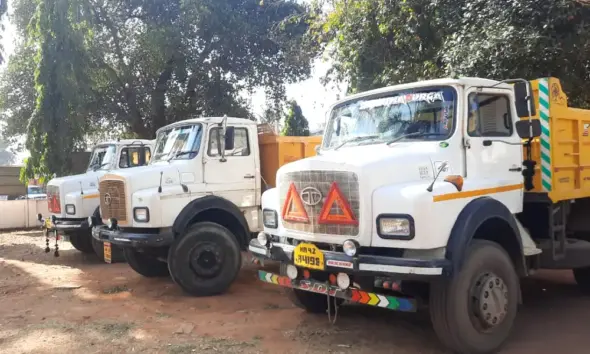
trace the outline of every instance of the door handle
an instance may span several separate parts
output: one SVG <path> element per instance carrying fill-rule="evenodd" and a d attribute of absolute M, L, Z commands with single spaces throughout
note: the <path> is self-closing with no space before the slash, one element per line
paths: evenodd
<path fill-rule="evenodd" d="M 521 172 L 522 170 L 522 168 L 520 167 L 516 167 L 514 168 L 510 168 L 509 171 L 512 172 Z"/>
<path fill-rule="evenodd" d="M 244 179 L 253 179 L 256 177 L 253 175 L 248 175 L 250 174 L 246 175 L 245 174 Z"/>

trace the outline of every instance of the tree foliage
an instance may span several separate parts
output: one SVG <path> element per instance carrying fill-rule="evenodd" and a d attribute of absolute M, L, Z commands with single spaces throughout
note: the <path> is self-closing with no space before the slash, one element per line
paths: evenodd
<path fill-rule="evenodd" d="M 349 81 L 352 92 L 370 89 L 398 83 L 449 76 L 474 76 L 497 79 L 512 78 L 534 78 L 552 76 L 561 78 L 573 104 L 590 106 L 590 27 L 588 23 L 590 8 L 579 2 L 570 0 L 527 0 L 515 1 L 493 0 L 333 0 L 333 6 L 326 12 L 318 11 L 313 30 L 315 36 L 331 53 L 335 66 L 330 74 L 332 79 Z"/>
<path fill-rule="evenodd" d="M 297 103 L 298 102 L 294 101 L 289 102 L 289 109 L 285 118 L 284 126 L 281 134 L 284 136 L 309 136 L 310 133 L 307 119 L 303 115 L 301 108 Z"/>
<path fill-rule="evenodd" d="M 3 20 L 8 8 L 8 5 L 7 0 L 4 0 L 0 1 L 0 21 L 2 21 Z M 4 27 L 0 27 L 0 63 L 1 65 L 4 61 L 3 51 L 4 49 L 1 43 L 2 39 L 2 35 L 4 31 Z"/>
<path fill-rule="evenodd" d="M 68 152 L 83 147 L 89 137 L 100 138 L 110 135 L 153 138 L 157 129 L 172 122 L 198 116 L 225 115 L 253 118 L 243 94 L 260 86 L 264 87 L 269 97 L 278 102 L 285 98 L 284 85 L 307 77 L 310 73 L 310 63 L 315 54 L 315 46 L 308 36 L 308 9 L 292 0 L 194 0 L 171 0 L 167 1 L 133 0 L 116 2 L 105 0 L 13 0 L 14 10 L 13 21 L 22 40 L 11 58 L 0 85 L 0 119 L 6 123 L 5 135 L 27 134 L 27 148 L 33 153 L 28 163 L 30 173 L 67 173 Z M 26 84 L 14 92 L 19 83 Z"/>

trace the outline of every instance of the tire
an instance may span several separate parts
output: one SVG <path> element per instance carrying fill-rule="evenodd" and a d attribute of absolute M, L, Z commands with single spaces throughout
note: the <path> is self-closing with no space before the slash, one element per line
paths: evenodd
<path fill-rule="evenodd" d="M 581 268 L 573 269 L 573 274 L 577 284 L 580 290 L 585 294 L 590 295 L 590 267 L 585 267 L 587 268 Z"/>
<path fill-rule="evenodd" d="M 293 304 L 309 313 L 318 314 L 326 314 L 328 311 L 328 300 L 330 302 L 330 313 L 334 315 L 336 306 L 341 306 L 344 300 L 332 297 L 327 298 L 329 296 L 291 288 L 285 288 L 286 294 Z M 280 266 L 280 275 L 286 275 L 286 270 L 287 264 L 281 263 Z"/>
<path fill-rule="evenodd" d="M 111 263 L 116 263 L 125 262 L 125 257 L 122 248 L 111 244 Z M 95 253 L 100 260 L 104 261 L 104 243 L 98 240 L 93 237 L 91 237 L 92 246 Z M 93 215 L 96 220 L 100 220 L 100 212 L 98 206 Z"/>
<path fill-rule="evenodd" d="M 123 248 L 123 251 L 125 259 L 131 268 L 136 272 L 140 274 L 145 277 L 151 278 L 156 277 L 164 277 L 169 275 L 168 270 L 166 263 L 158 260 L 154 257 L 131 248 Z"/>
<path fill-rule="evenodd" d="M 87 254 L 94 253 L 94 249 L 92 243 L 92 236 L 90 231 L 86 231 L 82 232 L 77 232 L 68 234 L 70 242 L 74 248 L 83 253 Z"/>
<path fill-rule="evenodd" d="M 178 285 L 187 293 L 194 296 L 208 296 L 215 295 L 225 292 L 236 278 L 241 267 L 241 254 L 239 245 L 235 236 L 226 228 L 218 224 L 210 222 L 200 222 L 191 226 L 185 234 L 178 238 L 170 248 L 168 254 L 168 268 L 174 282 Z"/>
<path fill-rule="evenodd" d="M 451 349 L 459 353 L 467 353 L 472 354 L 497 352 L 508 338 L 516 316 L 519 290 L 519 280 L 511 259 L 502 247 L 496 243 L 484 240 L 474 240 L 467 250 L 464 262 L 460 272 L 447 281 L 442 280 L 431 284 L 430 303 L 430 314 L 434 329 L 441 342 Z M 500 318 L 500 323 L 484 330 L 484 321 L 478 318 L 487 317 L 488 312 L 480 310 L 480 315 L 477 319 L 473 314 L 487 305 L 485 299 L 489 294 L 490 309 L 496 308 L 496 303 L 505 309 L 504 315 L 492 312 L 489 319 Z M 489 292 L 486 287 L 491 282 L 493 290 Z M 490 299 L 499 299 L 494 304 Z M 503 303 L 502 294 L 507 301 Z"/>

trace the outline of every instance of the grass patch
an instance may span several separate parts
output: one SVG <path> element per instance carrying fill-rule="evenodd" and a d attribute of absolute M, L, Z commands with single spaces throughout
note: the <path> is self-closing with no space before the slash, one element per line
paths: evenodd
<path fill-rule="evenodd" d="M 91 324 L 91 328 L 92 327 L 103 334 L 115 337 L 119 337 L 127 335 L 129 331 L 133 328 L 134 324 L 127 322 L 99 322 Z"/>
<path fill-rule="evenodd" d="M 120 285 L 105 289 L 103 291 L 104 294 L 113 294 L 130 291 L 130 289 L 125 285 Z"/>

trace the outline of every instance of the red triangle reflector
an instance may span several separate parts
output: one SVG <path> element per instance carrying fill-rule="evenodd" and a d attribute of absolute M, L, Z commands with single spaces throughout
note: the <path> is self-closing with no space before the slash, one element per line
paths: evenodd
<path fill-rule="evenodd" d="M 305 209 L 302 201 L 295 187 L 294 183 L 291 183 L 283 206 L 282 213 L 282 219 L 286 221 L 308 223 L 309 219 L 307 213 Z"/>
<path fill-rule="evenodd" d="M 351 225 L 357 226 L 358 222 L 355 217 L 353 212 L 349 204 L 336 183 L 333 182 L 319 217 L 318 223 L 323 224 L 328 224 Z M 331 210 L 334 205 L 335 202 L 342 212 L 342 214 L 332 214 Z"/>

